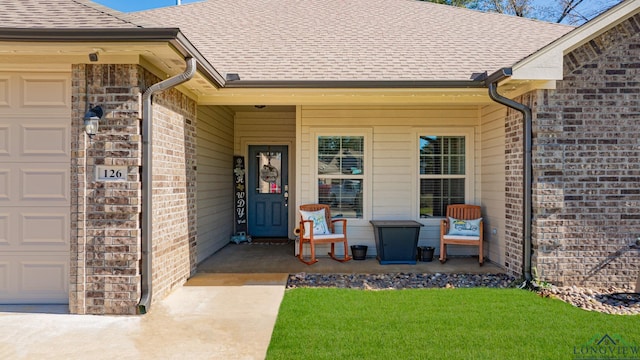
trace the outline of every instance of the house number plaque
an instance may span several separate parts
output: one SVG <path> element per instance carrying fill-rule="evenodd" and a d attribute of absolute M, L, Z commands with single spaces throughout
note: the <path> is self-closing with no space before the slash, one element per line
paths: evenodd
<path fill-rule="evenodd" d="M 96 165 L 96 181 L 119 181 L 126 180 L 128 172 L 127 166 L 116 166 Z"/>

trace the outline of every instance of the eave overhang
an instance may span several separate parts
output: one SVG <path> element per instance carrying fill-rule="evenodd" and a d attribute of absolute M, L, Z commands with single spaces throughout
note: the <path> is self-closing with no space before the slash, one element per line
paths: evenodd
<path fill-rule="evenodd" d="M 120 61 L 122 55 L 137 56 L 143 59 L 140 63 L 148 62 L 153 65 L 167 76 L 172 76 L 184 70 L 184 58 L 188 56 L 197 59 L 197 70 L 200 75 L 195 81 L 205 79 L 210 83 L 210 87 L 223 87 L 225 82 L 224 78 L 177 28 L 138 28 L 116 29 L 75 28 L 63 29 L 31 28 L 0 28 L 0 44 L 4 43 L 9 46 L 0 46 L 0 55 L 25 56 L 33 55 L 38 56 L 48 50 L 47 55 L 83 56 L 78 63 L 89 63 L 87 56 L 89 52 L 102 51 L 99 63 L 113 63 L 108 60 Z M 198 92 L 203 92 L 192 84 L 192 89 Z M 55 50 L 50 51 L 53 43 Z M 71 59 L 76 63 L 77 59 Z"/>
<path fill-rule="evenodd" d="M 512 66 L 513 72 L 511 80 L 561 80 L 563 77 L 563 64 L 564 56 L 584 44 L 640 12 L 640 0 L 627 0 L 613 7 L 602 14 L 583 25 L 566 34 L 533 54 L 522 60 Z"/>

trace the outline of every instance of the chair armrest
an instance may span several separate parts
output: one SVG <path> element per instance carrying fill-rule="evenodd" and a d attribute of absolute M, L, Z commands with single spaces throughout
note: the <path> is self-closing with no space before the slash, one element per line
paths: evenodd
<path fill-rule="evenodd" d="M 309 229 L 313 229 L 314 228 L 314 224 L 313 220 L 300 220 L 300 238 L 313 238 L 313 231 L 309 231 L 311 232 L 308 234 L 305 233 L 305 223 L 309 223 Z"/>
<path fill-rule="evenodd" d="M 449 225 L 449 220 L 445 218 L 446 219 L 442 219 L 440 223 L 440 234 L 441 236 L 446 234 L 448 233 L 450 224 Z"/>
<path fill-rule="evenodd" d="M 347 230 L 347 219 L 331 219 L 330 224 L 331 222 L 332 233 L 335 233 L 335 228 L 334 224 L 337 222 L 341 222 L 342 224 L 343 234 L 346 234 Z"/>

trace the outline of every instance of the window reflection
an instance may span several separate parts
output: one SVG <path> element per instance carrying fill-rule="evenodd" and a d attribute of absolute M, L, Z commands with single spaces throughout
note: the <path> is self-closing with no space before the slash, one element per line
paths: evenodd
<path fill-rule="evenodd" d="M 318 136 L 318 202 L 330 205 L 333 217 L 362 218 L 362 205 L 364 158 L 364 136 Z"/>
<path fill-rule="evenodd" d="M 420 218 L 435 216 L 445 216 L 446 205 L 465 203 L 466 140 L 465 136 L 420 136 L 419 162 L 420 176 Z"/>
<path fill-rule="evenodd" d="M 258 155 L 258 167 L 259 171 L 258 187 L 257 192 L 261 194 L 280 194 L 282 191 L 281 187 L 282 153 L 280 152 L 260 152 Z"/>

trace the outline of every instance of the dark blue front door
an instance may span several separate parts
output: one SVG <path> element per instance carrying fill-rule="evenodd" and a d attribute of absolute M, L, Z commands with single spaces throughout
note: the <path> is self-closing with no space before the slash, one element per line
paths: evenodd
<path fill-rule="evenodd" d="M 248 190 L 248 213 L 249 235 L 256 237 L 288 237 L 288 174 L 287 170 L 288 160 L 288 151 L 287 146 L 261 146 L 249 146 L 249 158 L 247 162 L 249 167 Z"/>

